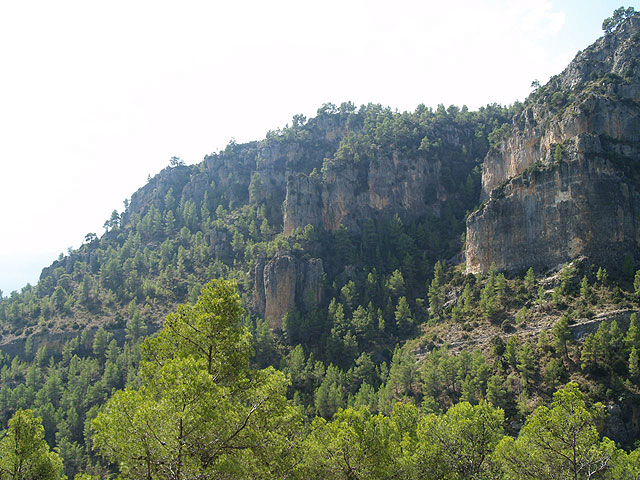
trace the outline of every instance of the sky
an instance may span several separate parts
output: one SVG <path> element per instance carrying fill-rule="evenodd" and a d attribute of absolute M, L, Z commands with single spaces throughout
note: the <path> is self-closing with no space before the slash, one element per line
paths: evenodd
<path fill-rule="evenodd" d="M 69 248 L 78 248 L 88 232 L 103 234 L 103 224 L 113 210 L 123 211 L 123 201 L 177 156 L 189 164 L 200 162 L 206 154 L 223 149 L 232 138 L 239 142 L 262 139 L 268 131 L 283 127 L 298 113 L 311 117 L 323 103 L 351 101 L 358 105 L 373 102 L 408 111 L 419 105 L 467 105 L 471 110 L 495 102 L 508 105 L 529 95 L 534 78 L 543 83 L 566 66 L 573 56 L 601 36 L 601 22 L 620 6 L 619 0 L 459 0 L 455 2 L 404 0 L 350 0 L 118 1 L 40 1 L 0 2 L 0 288 L 5 294 L 37 282 L 41 270 Z"/>

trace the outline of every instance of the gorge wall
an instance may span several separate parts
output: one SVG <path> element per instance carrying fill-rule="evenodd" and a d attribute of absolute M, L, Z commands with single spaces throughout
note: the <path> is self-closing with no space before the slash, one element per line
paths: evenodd
<path fill-rule="evenodd" d="M 482 206 L 467 218 L 466 268 L 468 272 L 486 272 L 493 262 L 499 270 L 515 271 L 524 270 L 531 266 L 539 270 L 555 266 L 579 256 L 586 256 L 594 263 L 614 269 L 621 267 L 623 257 L 630 254 L 637 259 L 640 241 L 640 67 L 636 62 L 640 51 L 640 18 L 632 17 L 613 33 L 602 38 L 575 58 L 565 71 L 532 94 L 503 140 L 487 154 L 482 170 Z"/>
<path fill-rule="evenodd" d="M 289 236 L 295 228 L 303 228 L 308 224 L 330 231 L 336 231 L 341 224 L 351 231 L 359 231 L 364 221 L 377 215 L 392 216 L 396 214 L 405 219 L 414 219 L 428 212 L 438 216 L 440 212 L 441 203 L 446 196 L 440 177 L 440 161 L 425 154 L 418 156 L 403 156 L 396 151 L 365 165 L 332 163 L 325 169 L 323 177 L 311 177 L 301 174 L 289 177 L 284 208 L 284 233 Z"/>

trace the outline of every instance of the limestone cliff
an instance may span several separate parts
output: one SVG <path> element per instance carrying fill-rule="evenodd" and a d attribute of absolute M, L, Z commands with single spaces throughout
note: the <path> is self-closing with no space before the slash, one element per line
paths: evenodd
<path fill-rule="evenodd" d="M 406 219 L 413 219 L 428 213 L 440 215 L 440 203 L 446 195 L 440 178 L 441 161 L 427 154 L 416 156 L 402 156 L 399 152 L 394 151 L 369 163 L 364 169 L 358 165 L 349 165 L 331 164 L 325 169 L 322 192 L 322 227 L 333 232 L 343 223 L 350 231 L 359 230 L 363 220 L 383 214 L 389 216 L 397 214 Z"/>
<path fill-rule="evenodd" d="M 404 220 L 411 221 L 426 215 L 440 216 L 443 205 L 449 198 L 461 195 L 459 182 L 451 181 L 452 177 L 464 180 L 476 163 L 460 159 L 455 153 L 471 149 L 473 131 L 462 128 L 451 132 L 438 152 L 415 151 L 405 152 L 395 149 L 389 149 L 378 153 L 367 161 L 351 162 L 336 158 L 328 159 L 324 162 L 322 178 L 318 175 L 309 176 L 302 174 L 290 176 L 287 183 L 286 198 L 284 205 L 284 233 L 289 236 L 295 228 L 302 228 L 308 224 L 329 231 L 336 231 L 342 224 L 351 232 L 358 232 L 368 218 L 393 217 L 396 213 Z M 443 171 L 445 162 L 447 169 Z"/>
<path fill-rule="evenodd" d="M 303 175 L 290 176 L 287 186 L 287 193 L 284 208 L 284 233 L 289 236 L 295 228 L 302 228 L 308 224 L 333 232 L 341 225 L 345 225 L 349 231 L 358 231 L 366 219 L 381 215 L 392 216 L 397 213 L 403 218 L 413 219 L 428 213 L 440 215 L 440 202 L 445 196 L 439 176 L 440 164 L 439 160 L 425 156 L 420 158 L 402 158 L 395 152 L 388 157 L 367 165 L 365 170 L 360 166 L 333 165 L 325 169 L 323 181 Z"/>
<path fill-rule="evenodd" d="M 522 112 L 514 118 L 512 127 L 503 140 L 487 154 L 482 171 L 482 198 L 485 202 L 480 209 L 469 216 L 467 223 L 466 263 L 468 272 L 484 272 L 494 262 L 501 270 L 521 270 L 532 266 L 539 269 L 551 267 L 582 255 L 599 264 L 617 268 L 625 254 L 637 256 L 640 237 L 640 182 L 640 66 L 636 65 L 640 50 L 640 17 L 629 18 L 616 32 L 602 38 L 575 58 L 564 72 L 533 93 Z"/>
<path fill-rule="evenodd" d="M 303 228 L 308 224 L 316 226 L 322 224 L 322 185 L 319 175 L 308 176 L 301 173 L 299 174 L 290 176 L 287 182 L 286 195 L 284 206 L 284 224 L 283 231 L 286 236 L 290 236 L 295 228 Z"/>
<path fill-rule="evenodd" d="M 262 260 L 257 263 L 255 270 L 255 306 L 258 311 L 268 322 L 273 329 L 281 329 L 283 317 L 299 305 L 304 305 L 309 308 L 322 301 L 322 292 L 323 264 L 321 259 L 315 259 L 301 260 L 289 252 L 279 252 L 275 257 L 268 261 Z"/>
<path fill-rule="evenodd" d="M 266 139 L 258 144 L 255 170 L 252 180 L 260 183 L 260 193 L 250 191 L 252 203 L 266 200 L 281 204 L 285 201 L 287 181 L 292 175 L 307 174 L 311 173 L 313 169 L 321 167 L 323 158 L 333 154 L 344 134 L 344 128 L 337 120 L 330 117 L 319 117 L 310 121 L 309 130 L 306 134 L 292 135 L 286 138 L 276 137 Z"/>

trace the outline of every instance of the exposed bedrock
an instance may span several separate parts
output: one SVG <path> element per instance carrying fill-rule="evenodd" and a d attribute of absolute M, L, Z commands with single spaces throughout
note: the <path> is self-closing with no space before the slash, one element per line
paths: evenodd
<path fill-rule="evenodd" d="M 546 269 L 584 255 L 593 263 L 618 269 L 626 255 L 631 254 L 638 261 L 640 203 L 640 66 L 636 64 L 640 53 L 640 18 L 632 17 L 613 34 L 605 36 L 579 54 L 565 70 L 531 95 L 521 113 L 514 117 L 512 126 L 501 142 L 486 155 L 482 171 L 482 207 L 467 218 L 466 268 L 468 272 L 486 272 L 493 261 L 500 270 Z"/>
<path fill-rule="evenodd" d="M 311 259 L 303 260 L 288 252 L 281 252 L 267 262 L 263 260 L 256 265 L 255 276 L 255 307 L 268 322 L 272 329 L 281 329 L 284 316 L 290 311 L 303 306 L 309 308 L 322 301 L 322 294 L 323 264 L 321 259 Z"/>

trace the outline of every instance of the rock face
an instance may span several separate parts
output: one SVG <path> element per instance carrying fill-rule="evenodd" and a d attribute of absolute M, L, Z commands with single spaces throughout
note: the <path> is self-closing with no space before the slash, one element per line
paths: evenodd
<path fill-rule="evenodd" d="M 467 272 L 486 272 L 493 261 L 500 270 L 523 270 L 531 266 L 537 269 L 552 267 L 583 255 L 595 263 L 617 269 L 625 255 L 630 254 L 637 258 L 640 234 L 640 65 L 635 65 L 640 52 L 640 18 L 634 17 L 625 22 L 615 33 L 605 36 L 575 58 L 565 71 L 534 93 L 523 111 L 514 118 L 511 132 L 486 156 L 482 172 L 482 207 L 468 217 L 466 254 Z"/>
<path fill-rule="evenodd" d="M 289 236 L 295 228 L 302 228 L 308 224 L 320 229 L 335 231 L 343 224 L 350 232 L 359 232 L 367 218 L 391 217 L 397 213 L 403 220 L 410 221 L 428 214 L 439 217 L 443 203 L 459 189 L 459 185 L 448 185 L 443 178 L 442 161 L 436 156 L 423 152 L 404 155 L 397 151 L 391 151 L 367 162 L 351 163 L 332 161 L 325 162 L 322 177 L 301 174 L 289 176 L 284 207 L 284 233 Z M 460 131 L 447 147 L 458 151 L 471 141 L 472 132 Z M 470 169 L 468 165 L 450 161 L 448 174 L 464 178 Z"/>
<path fill-rule="evenodd" d="M 257 154 L 252 182 L 257 179 L 261 187 L 258 192 L 250 191 L 252 202 L 258 202 L 262 200 L 270 200 L 282 205 L 287 193 L 287 184 L 291 177 L 295 177 L 301 174 L 310 174 L 314 168 L 320 169 L 324 158 L 333 154 L 344 134 L 344 128 L 330 118 L 320 117 L 312 120 L 311 128 L 313 132 L 313 144 L 309 145 L 309 140 L 302 138 L 286 142 L 266 140 L 258 143 Z"/>
<path fill-rule="evenodd" d="M 361 228 L 363 220 L 381 215 L 390 216 L 397 214 L 406 219 L 412 219 L 428 213 L 439 215 L 440 203 L 445 196 L 440 177 L 440 161 L 427 155 L 403 157 L 396 151 L 370 162 L 367 166 L 329 164 L 324 173 L 321 201 L 322 209 L 322 228 L 334 232 L 342 223 L 348 230 L 357 231 Z"/>
<path fill-rule="evenodd" d="M 256 265 L 255 274 L 255 307 L 264 317 L 272 328 L 277 330 L 282 328 L 282 321 L 287 312 L 291 311 L 298 305 L 305 305 L 309 307 L 322 301 L 322 292 L 323 264 L 321 259 L 300 260 L 288 252 L 280 252 L 274 258 L 267 262 L 263 260 Z"/>
<path fill-rule="evenodd" d="M 229 262 L 233 257 L 233 253 L 231 245 L 231 239 L 227 230 L 214 228 L 210 232 L 209 236 L 210 248 L 210 254 L 215 258 L 223 262 Z"/>
<path fill-rule="evenodd" d="M 284 227 L 283 231 L 286 236 L 290 236 L 295 228 L 303 228 L 308 224 L 316 226 L 322 224 L 322 206 L 321 202 L 322 194 L 322 185 L 319 175 L 309 176 L 302 174 L 299 174 L 290 176 L 287 183 L 285 203 L 284 204 Z"/>
<path fill-rule="evenodd" d="M 175 191 L 182 191 L 189 182 L 191 177 L 191 168 L 187 166 L 180 166 L 172 168 L 170 167 L 165 168 L 158 174 L 153 177 L 146 186 L 135 192 L 131 197 L 130 206 L 127 212 L 123 213 L 123 221 L 127 220 L 128 212 L 143 212 L 153 205 L 157 208 L 162 208 L 167 193 L 171 188 Z"/>

